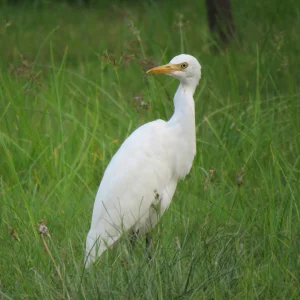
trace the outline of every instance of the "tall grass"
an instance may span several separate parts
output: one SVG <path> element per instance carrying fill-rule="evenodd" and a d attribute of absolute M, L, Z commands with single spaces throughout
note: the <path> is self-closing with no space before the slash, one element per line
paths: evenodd
<path fill-rule="evenodd" d="M 0 298 L 7 299 L 212 299 L 298 299 L 300 295 L 299 185 L 300 173 L 300 116 L 299 63 L 300 43 L 297 35 L 300 24 L 300 5 L 294 1 L 257 2 L 231 1 L 238 32 L 237 40 L 226 48 L 217 50 L 207 28 L 203 3 L 187 5 L 183 3 L 150 3 L 99 7 L 70 7 L 65 4 L 25 6 L 3 6 L 1 10 L 0 51 L 0 212 Z M 113 249 L 103 255 L 98 265 L 84 272 L 83 261 L 85 237 L 89 228 L 94 197 L 103 173 L 110 159 L 125 138 L 138 126 L 156 118 L 168 119 L 173 113 L 172 98 L 178 83 L 170 78 L 145 76 L 145 69 L 159 63 L 165 63 L 180 52 L 186 52 L 198 57 L 202 65 L 202 79 L 195 95 L 197 136 L 197 153 L 191 173 L 178 186 L 172 205 L 153 232 L 152 260 L 150 264 L 144 258 L 144 239 L 139 239 L 131 256 L 126 235 Z M 38 229 L 42 221 L 49 233 L 41 236 Z"/>

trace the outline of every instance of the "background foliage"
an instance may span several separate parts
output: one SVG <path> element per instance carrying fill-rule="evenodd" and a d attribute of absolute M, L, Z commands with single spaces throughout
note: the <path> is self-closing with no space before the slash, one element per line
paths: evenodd
<path fill-rule="evenodd" d="M 299 53 L 300 3 L 296 1 L 234 1 L 232 6 L 237 32 L 236 40 L 225 48 L 214 41 L 208 30 L 204 4 L 201 0 L 189 5 L 182 1 L 124 2 L 71 5 L 66 2 L 30 1 L 14 4 L 2 0 L 0 33 L 0 299 L 182 299 L 300 299 L 300 276 L 299 201 L 300 151 Z M 89 226 L 95 193 L 107 164 L 124 139 L 138 126 L 156 118 L 169 119 L 173 111 L 172 98 L 178 83 L 170 78 L 145 76 L 145 70 L 155 65 L 168 62 L 173 56 L 184 52 L 197 56 L 202 65 L 202 79 L 195 95 L 197 135 L 197 154 L 191 174 L 179 184 L 171 207 L 153 232 L 153 260 L 149 265 L 144 256 L 144 240 L 140 239 L 132 256 L 128 250 L 126 237 L 102 257 L 99 265 L 86 272 L 83 268 L 84 243 Z M 41 223 L 46 225 L 51 236 L 40 236 L 38 229 Z"/>

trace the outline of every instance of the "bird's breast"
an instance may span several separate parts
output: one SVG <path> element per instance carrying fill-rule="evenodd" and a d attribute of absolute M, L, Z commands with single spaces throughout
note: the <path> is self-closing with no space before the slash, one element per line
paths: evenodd
<path fill-rule="evenodd" d="M 196 152 L 195 128 L 191 122 L 191 124 L 184 124 L 183 126 L 181 122 L 174 122 L 170 131 L 170 140 L 172 140 L 170 143 L 171 151 L 174 161 L 173 166 L 174 164 L 175 169 L 174 171 L 177 176 L 181 178 L 185 177 L 190 171 Z"/>

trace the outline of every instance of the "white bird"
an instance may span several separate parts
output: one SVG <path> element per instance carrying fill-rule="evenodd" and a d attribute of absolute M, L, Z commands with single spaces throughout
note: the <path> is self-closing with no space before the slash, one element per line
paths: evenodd
<path fill-rule="evenodd" d="M 111 160 L 104 174 L 95 199 L 91 225 L 86 242 L 85 264 L 86 268 L 109 247 L 117 241 L 123 233 L 131 230 L 136 233 L 148 233 L 170 205 L 179 179 L 184 178 L 190 171 L 196 151 L 194 93 L 201 76 L 201 67 L 197 59 L 190 55 L 182 54 L 173 58 L 169 64 L 150 69 L 146 74 L 166 74 L 179 79 L 180 83 L 174 98 L 175 112 L 169 121 L 156 120 L 143 125 L 134 131 L 123 143 Z"/>

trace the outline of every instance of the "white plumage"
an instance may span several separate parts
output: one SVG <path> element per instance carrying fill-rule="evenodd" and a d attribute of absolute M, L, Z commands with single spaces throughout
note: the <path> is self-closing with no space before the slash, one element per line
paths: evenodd
<path fill-rule="evenodd" d="M 182 54 L 173 58 L 169 64 L 151 69 L 146 73 L 151 74 L 159 73 L 170 75 L 180 80 L 180 84 L 174 98 L 175 112 L 169 121 L 158 120 L 145 124 L 134 131 L 124 142 L 114 156 L 106 169 L 97 193 L 94 205 L 91 227 L 87 236 L 86 245 L 85 263 L 87 267 L 121 236 L 121 234 L 131 229 L 140 233 L 147 232 L 154 226 L 168 207 L 172 199 L 179 179 L 184 177 L 190 171 L 196 151 L 195 130 L 195 115 L 193 95 L 201 76 L 201 67 L 197 59 L 190 55 Z"/>

